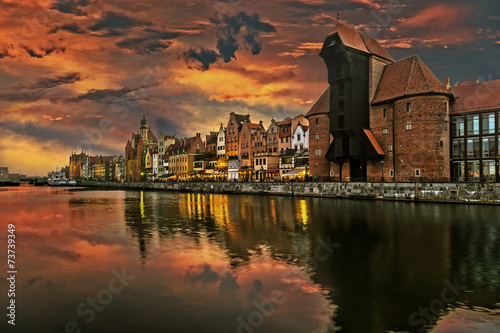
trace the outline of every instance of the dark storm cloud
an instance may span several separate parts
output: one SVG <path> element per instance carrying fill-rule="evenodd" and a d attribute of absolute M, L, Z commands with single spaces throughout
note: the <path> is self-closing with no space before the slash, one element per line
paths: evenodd
<path fill-rule="evenodd" d="M 87 93 L 65 100 L 68 102 L 74 102 L 78 103 L 85 100 L 98 102 L 103 103 L 114 103 L 118 99 L 124 99 L 131 103 L 136 100 L 146 97 L 146 96 L 139 97 L 130 95 L 138 90 L 150 88 L 156 86 L 160 84 L 160 82 L 156 82 L 149 85 L 143 85 L 135 87 L 124 87 L 120 89 L 90 89 Z"/>
<path fill-rule="evenodd" d="M 219 59 L 221 58 L 221 55 L 216 52 L 217 51 L 209 50 L 200 47 L 197 49 L 192 48 L 183 53 L 183 57 L 190 68 L 194 67 L 201 70 L 208 70 L 211 64 L 215 63 Z M 199 65 L 191 66 L 193 62 L 200 64 Z"/>
<path fill-rule="evenodd" d="M 261 33 L 277 32 L 275 28 L 271 23 L 262 22 L 258 14 L 249 15 L 244 12 L 240 12 L 233 16 L 223 15 L 221 19 L 212 19 L 211 22 L 217 25 L 217 40 L 216 47 L 218 52 L 200 47 L 198 48 L 191 48 L 183 53 L 183 57 L 187 63 L 197 62 L 201 66 L 189 66 L 190 68 L 194 67 L 201 70 L 208 70 L 211 64 L 216 63 L 221 57 L 225 62 L 229 62 L 233 59 L 236 59 L 236 52 L 240 47 L 238 37 L 244 27 L 246 33 L 243 37 L 244 45 L 249 48 L 253 55 L 259 54 L 262 48 L 262 43 L 259 39 Z"/>
<path fill-rule="evenodd" d="M 151 25 L 150 23 L 137 20 L 134 18 L 127 16 L 123 14 L 111 11 L 107 11 L 94 25 L 89 28 L 91 31 L 98 32 L 104 32 L 108 36 L 122 36 L 128 33 L 130 28 L 147 25 Z"/>
<path fill-rule="evenodd" d="M 242 28 L 246 29 L 247 33 L 243 36 L 245 45 L 249 47 L 253 55 L 259 54 L 263 43 L 257 39 L 261 33 L 277 32 L 276 31 L 275 27 L 269 23 L 261 22 L 259 14 L 254 14 L 250 16 L 244 12 L 240 12 L 234 16 L 228 16 L 224 15 L 221 20 L 213 20 L 218 25 L 217 36 L 217 48 L 225 62 L 230 62 L 232 58 L 236 59 L 235 52 L 239 49 L 239 45 L 237 38 L 240 33 Z"/>
<path fill-rule="evenodd" d="M 86 32 L 85 30 L 76 23 L 67 23 L 69 24 L 64 24 L 60 26 L 53 27 L 49 32 L 50 33 L 54 33 L 60 30 L 78 34 L 82 34 Z"/>
<path fill-rule="evenodd" d="M 22 46 L 22 48 L 30 58 L 36 58 L 40 59 L 53 53 L 63 53 L 67 50 L 63 47 L 58 47 L 54 46 L 43 48 L 39 50 L 35 50 L 32 48 L 28 46 Z"/>
<path fill-rule="evenodd" d="M 131 38 L 125 39 L 116 43 L 118 47 L 131 50 L 140 55 L 145 55 L 164 50 L 168 48 L 171 44 L 170 40 L 178 37 L 183 34 L 176 32 L 165 32 L 149 29 L 145 29 L 148 35 L 141 37 Z"/>
<path fill-rule="evenodd" d="M 82 8 L 87 6 L 92 2 L 89 0 L 59 0 L 55 1 L 52 9 L 55 9 L 63 13 L 71 13 L 79 15 L 85 15 L 85 13 L 82 9 Z"/>
<path fill-rule="evenodd" d="M 62 75 L 51 77 L 42 77 L 29 84 L 22 84 L 14 86 L 0 93 L 0 100 L 11 102 L 19 101 L 26 102 L 33 102 L 45 98 L 49 89 L 66 84 L 71 84 L 82 80 L 83 79 L 80 73 L 71 72 Z"/>

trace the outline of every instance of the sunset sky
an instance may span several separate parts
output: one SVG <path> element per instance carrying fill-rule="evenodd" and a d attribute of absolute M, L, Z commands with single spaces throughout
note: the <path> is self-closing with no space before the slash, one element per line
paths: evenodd
<path fill-rule="evenodd" d="M 479 78 L 483 81 L 500 78 L 500 5 L 499 1 L 421 0 L 398 1 L 366 0 L 201 0 L 197 1 L 67 0 L 0 0 L 0 166 L 8 166 L 11 172 L 45 175 L 49 171 L 67 164 L 71 151 L 84 150 L 92 154 L 123 154 L 125 145 L 132 132 L 137 130 L 144 111 L 153 132 L 183 137 L 218 129 L 222 121 L 226 125 L 229 112 L 250 114 L 253 122 L 263 120 L 266 128 L 272 117 L 279 119 L 306 113 L 327 86 L 326 68 L 318 54 L 325 37 L 337 22 L 337 10 L 343 23 L 377 39 L 397 61 L 417 53 L 442 82 L 448 76 L 452 83 Z"/>

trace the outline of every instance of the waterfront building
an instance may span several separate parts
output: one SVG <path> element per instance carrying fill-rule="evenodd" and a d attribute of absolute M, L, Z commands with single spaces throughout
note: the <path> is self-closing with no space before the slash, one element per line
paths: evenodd
<path fill-rule="evenodd" d="M 70 154 L 69 165 L 69 179 L 72 180 L 82 179 L 83 177 L 83 164 L 84 164 L 87 157 L 87 156 L 83 151 L 79 154 L 75 153 Z"/>
<path fill-rule="evenodd" d="M 8 179 L 9 177 L 9 172 L 8 167 L 0 167 L 0 179 Z"/>
<path fill-rule="evenodd" d="M 231 155 L 227 157 L 227 180 L 230 181 L 238 181 L 239 179 L 239 169 L 240 161 L 237 156 L 233 156 Z"/>
<path fill-rule="evenodd" d="M 305 126 L 303 125 L 299 122 L 296 127 L 294 132 L 293 132 L 291 144 L 293 149 L 298 152 L 298 151 L 307 150 L 309 147 L 309 126 Z"/>
<path fill-rule="evenodd" d="M 174 144 L 176 139 L 175 135 L 171 136 L 160 134 L 159 138 L 158 139 L 158 177 L 160 177 L 165 176 L 168 172 L 168 159 L 164 159 L 165 154 L 168 147 L 172 144 Z"/>
<path fill-rule="evenodd" d="M 451 178 L 455 181 L 478 181 L 489 182 L 500 181 L 500 80 L 481 83 L 477 80 L 458 84 L 450 89 L 456 101 L 452 104 L 450 112 L 451 122 Z M 445 81 L 449 86 L 449 78 Z"/>
<path fill-rule="evenodd" d="M 449 106 L 454 97 L 416 55 L 396 62 L 377 41 L 342 24 L 337 24 L 327 36 L 320 54 L 326 64 L 330 91 L 329 109 L 330 132 L 334 138 L 325 156 L 327 160 L 335 163 L 338 167 L 337 172 L 333 172 L 333 177 L 347 181 L 373 181 L 388 180 L 392 181 L 433 180 L 449 180 L 450 169 L 449 162 Z M 326 173 L 326 163 L 323 163 L 322 173 Z M 320 119 L 309 115 L 310 120 Z M 318 163 L 315 152 L 314 164 Z"/>
<path fill-rule="evenodd" d="M 262 146 L 259 146 L 265 138 L 262 136 L 265 131 L 261 121 L 259 124 L 250 123 L 245 119 L 240 132 L 239 139 L 240 151 L 239 158 L 240 162 L 239 165 L 239 179 L 248 181 L 252 178 L 254 157 L 255 149 L 259 148 L 262 149 Z M 257 139 L 257 143 L 253 141 Z"/>
<path fill-rule="evenodd" d="M 222 122 L 217 136 L 217 156 L 219 157 L 226 156 L 226 128 L 224 128 Z"/>
<path fill-rule="evenodd" d="M 293 135 L 298 125 L 301 124 L 304 126 L 309 126 L 309 122 L 307 118 L 304 115 L 300 114 L 292 119 L 292 123 L 291 134 Z"/>
<path fill-rule="evenodd" d="M 167 149 L 168 157 L 168 169 L 170 174 L 175 174 L 179 180 L 188 180 L 195 174 L 194 169 L 194 162 L 195 158 L 206 153 L 206 148 L 205 144 L 201 138 L 201 133 L 196 133 L 195 137 L 179 139 L 176 143 L 172 145 Z"/>
<path fill-rule="evenodd" d="M 330 132 L 330 87 L 328 87 L 306 115 L 309 121 L 309 171 L 310 175 L 313 179 L 324 180 L 329 180 L 333 178 L 335 167 L 337 168 L 337 175 L 338 173 L 338 166 L 331 162 L 325 157 L 333 138 Z"/>
<path fill-rule="evenodd" d="M 145 166 L 146 152 L 148 148 L 153 149 L 158 146 L 158 141 L 156 137 L 148 126 L 144 113 L 140 123 L 140 129 L 139 133 L 132 133 L 131 140 L 128 140 L 125 149 L 125 181 L 137 181 L 146 180 L 147 176 Z"/>
<path fill-rule="evenodd" d="M 266 148 L 268 152 L 273 153 L 279 153 L 279 139 L 280 141 L 279 134 L 279 126 L 280 122 L 278 122 L 273 118 L 267 130 L 267 139 Z"/>
<path fill-rule="evenodd" d="M 220 133 L 216 132 L 210 132 L 210 134 L 208 135 L 206 135 L 206 139 L 205 143 L 206 147 L 208 153 L 213 153 L 213 155 L 216 155 L 217 154 L 218 134 Z"/>
<path fill-rule="evenodd" d="M 242 115 L 231 112 L 229 118 L 225 136 L 226 140 L 226 159 L 230 156 L 237 156 L 240 154 L 239 137 L 240 132 L 245 121 L 251 123 L 250 119 L 250 115 Z"/>
<path fill-rule="evenodd" d="M 278 148 L 281 154 L 282 153 L 291 147 L 291 143 L 292 123 L 292 119 L 288 117 L 279 123 L 279 139 Z"/>

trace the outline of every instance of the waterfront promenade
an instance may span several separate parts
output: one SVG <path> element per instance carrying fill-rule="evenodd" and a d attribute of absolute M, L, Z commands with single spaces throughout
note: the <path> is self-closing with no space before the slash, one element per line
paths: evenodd
<path fill-rule="evenodd" d="M 139 189 L 207 193 L 242 194 L 304 196 L 339 198 L 409 201 L 442 202 L 448 202 L 472 204 L 489 204 L 500 205 L 500 183 L 378 183 L 334 182 L 289 182 L 261 183 L 255 182 L 251 183 L 237 182 L 109 182 L 83 181 L 79 184 L 84 187 L 118 189 Z"/>

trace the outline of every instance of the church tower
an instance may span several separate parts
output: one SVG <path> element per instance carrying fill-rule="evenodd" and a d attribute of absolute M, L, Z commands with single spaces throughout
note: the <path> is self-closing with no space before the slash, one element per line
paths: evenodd
<path fill-rule="evenodd" d="M 143 117 L 141 120 L 140 134 L 142 139 L 144 143 L 148 143 L 149 142 L 148 137 L 148 125 L 146 117 L 145 119 L 145 115 L 143 112 Z"/>

